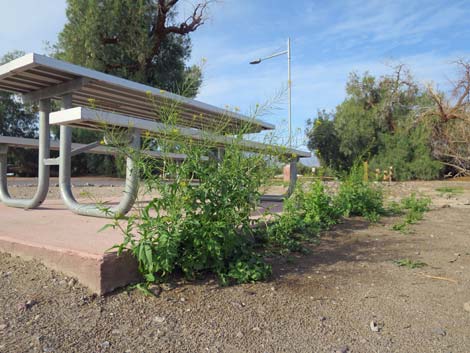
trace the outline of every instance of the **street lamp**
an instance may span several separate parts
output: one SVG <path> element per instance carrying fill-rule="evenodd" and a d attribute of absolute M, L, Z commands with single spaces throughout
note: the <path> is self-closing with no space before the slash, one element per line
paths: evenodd
<path fill-rule="evenodd" d="M 263 58 L 259 58 L 250 62 L 250 64 L 259 64 L 263 61 L 282 55 L 287 54 L 288 70 L 288 146 L 292 148 L 292 129 L 291 106 L 291 52 L 290 37 L 287 40 L 287 50 L 273 54 L 267 57 Z"/>

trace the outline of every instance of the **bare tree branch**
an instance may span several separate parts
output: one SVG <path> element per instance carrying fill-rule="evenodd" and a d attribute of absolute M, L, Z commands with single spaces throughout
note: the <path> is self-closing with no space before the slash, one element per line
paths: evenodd
<path fill-rule="evenodd" d="M 444 164 L 452 169 L 454 176 L 466 175 L 470 175 L 470 66 L 470 62 L 460 60 L 455 63 L 460 67 L 461 73 L 458 80 L 454 83 L 454 87 L 450 95 L 446 96 L 444 93 L 438 92 L 430 85 L 427 90 L 428 94 L 434 104 L 434 106 L 424 112 L 421 117 L 423 121 L 427 122 L 431 128 L 431 144 L 434 156 Z"/>

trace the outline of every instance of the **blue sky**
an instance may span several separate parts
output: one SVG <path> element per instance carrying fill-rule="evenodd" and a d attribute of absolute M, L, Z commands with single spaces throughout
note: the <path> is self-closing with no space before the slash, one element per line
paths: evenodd
<path fill-rule="evenodd" d="M 345 98 L 344 86 L 351 71 L 362 73 L 367 70 L 373 74 L 380 75 L 390 72 L 390 66 L 399 63 L 407 64 L 418 81 L 424 84 L 433 81 L 445 90 L 456 73 L 452 62 L 460 57 L 470 59 L 470 1 L 420 1 L 416 0 L 374 1 L 311 1 L 297 0 L 288 2 L 280 0 L 223 0 L 212 5 L 208 22 L 192 35 L 193 43 L 192 63 L 200 63 L 203 57 L 207 60 L 204 69 L 205 80 L 198 99 L 219 106 L 229 105 L 240 107 L 242 112 L 248 112 L 253 105 L 271 98 L 286 86 L 286 57 L 278 57 L 256 65 L 249 65 L 248 61 L 285 49 L 287 36 L 292 38 L 293 127 L 298 131 L 297 145 L 303 145 L 302 137 L 306 119 L 314 117 L 318 109 L 331 110 Z M 65 21 L 65 0 L 30 0 L 16 1 L 0 0 L 0 54 L 15 49 L 44 52 L 44 41 L 54 42 Z M 279 109 L 261 118 L 280 126 L 277 135 L 286 137 L 286 100 L 278 102 Z M 196 0 L 182 0 L 181 17 L 185 14 Z"/>

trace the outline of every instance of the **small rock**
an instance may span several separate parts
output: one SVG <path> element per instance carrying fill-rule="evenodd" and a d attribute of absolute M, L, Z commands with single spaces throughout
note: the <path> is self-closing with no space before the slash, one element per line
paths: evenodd
<path fill-rule="evenodd" d="M 54 352 L 54 348 L 50 347 L 44 347 L 43 350 L 43 352 L 48 353 Z"/>
<path fill-rule="evenodd" d="M 238 309 L 243 309 L 241 308 L 245 307 L 245 303 L 239 302 L 231 302 L 231 305 Z"/>
<path fill-rule="evenodd" d="M 186 298 L 182 297 L 180 299 L 181 302 L 186 302 Z"/>
<path fill-rule="evenodd" d="M 44 342 L 45 338 L 45 337 L 41 335 L 37 335 L 33 337 L 33 344 L 40 345 Z"/>
<path fill-rule="evenodd" d="M 261 332 L 261 328 L 260 328 L 256 326 L 257 327 L 253 327 L 252 331 L 259 332 Z"/>
<path fill-rule="evenodd" d="M 349 351 L 349 347 L 347 346 L 342 346 L 338 348 L 337 348 L 332 352 L 336 353 L 348 353 Z"/>
<path fill-rule="evenodd" d="M 157 297 L 158 296 L 159 296 L 162 290 L 162 289 L 159 285 L 153 284 L 151 285 L 150 285 L 148 289 L 153 295 Z"/>
<path fill-rule="evenodd" d="M 450 208 L 452 207 L 448 204 L 445 204 L 440 207 L 442 208 Z"/>
<path fill-rule="evenodd" d="M 0 324 L 0 331 L 2 331 L 6 329 L 7 327 L 7 325 L 5 324 Z"/>
<path fill-rule="evenodd" d="M 17 310 L 23 311 L 27 310 L 31 308 L 38 303 L 34 300 L 28 300 L 28 301 L 21 303 L 19 303 L 17 307 L 19 309 Z"/>
<path fill-rule="evenodd" d="M 326 317 L 322 316 L 318 319 L 322 322 L 326 320 Z"/>
<path fill-rule="evenodd" d="M 161 283 L 161 288 L 166 291 L 167 291 L 171 290 L 175 288 L 175 285 L 174 285 L 170 283 L 163 283 L 162 285 Z"/>
<path fill-rule="evenodd" d="M 114 329 L 110 332 L 114 335 L 120 335 L 121 333 L 121 331 L 117 329 Z"/>
<path fill-rule="evenodd" d="M 242 332 L 240 331 L 238 331 L 236 335 L 237 338 L 243 338 L 244 336 Z"/>
<path fill-rule="evenodd" d="M 470 312 L 470 302 L 465 302 L 463 306 L 465 311 Z"/>
<path fill-rule="evenodd" d="M 68 283 L 67 283 L 69 287 L 73 287 L 75 285 L 76 281 L 73 277 L 72 279 L 70 279 Z"/>
<path fill-rule="evenodd" d="M 379 332 L 380 330 L 378 323 L 375 321 L 373 319 L 370 323 L 370 327 L 373 332 Z"/>
<path fill-rule="evenodd" d="M 440 328 L 435 328 L 433 331 L 434 334 L 442 336 L 446 336 L 446 331 L 444 329 Z"/>
<path fill-rule="evenodd" d="M 102 349 L 106 349 L 110 347 L 110 343 L 109 341 L 105 341 L 100 344 L 100 345 Z"/>
<path fill-rule="evenodd" d="M 468 200 L 464 202 L 464 205 L 470 205 L 470 200 Z"/>
<path fill-rule="evenodd" d="M 166 320 L 165 317 L 157 316 L 155 317 L 154 317 L 153 321 L 157 323 L 162 323 Z"/>

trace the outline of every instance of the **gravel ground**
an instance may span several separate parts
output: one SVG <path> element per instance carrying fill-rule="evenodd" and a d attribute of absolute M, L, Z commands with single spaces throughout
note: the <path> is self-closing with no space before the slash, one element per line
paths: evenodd
<path fill-rule="evenodd" d="M 171 283 L 154 288 L 157 297 L 147 297 L 135 290 L 119 291 L 103 297 L 95 297 L 72 279 L 50 270 L 35 261 L 26 261 L 0 253 L 0 352 L 361 352 L 470 352 L 470 204 L 470 182 L 422 182 L 418 183 L 399 183 L 387 187 L 392 198 L 398 198 L 412 191 L 420 191 L 433 197 L 434 208 L 421 223 L 414 226 L 411 234 L 403 235 L 389 229 L 396 219 L 388 218 L 373 226 L 361 219 L 350 219 L 324 235 L 320 245 L 312 247 L 312 254 L 268 259 L 274 265 L 274 274 L 269 282 L 220 288 L 212 277 L 198 282 L 188 282 L 175 278 Z M 429 265 L 419 269 L 400 268 L 392 261 L 403 258 L 423 261 Z M 455 184 L 465 188 L 465 193 L 457 195 L 442 195 L 435 191 L 438 186 Z"/>

